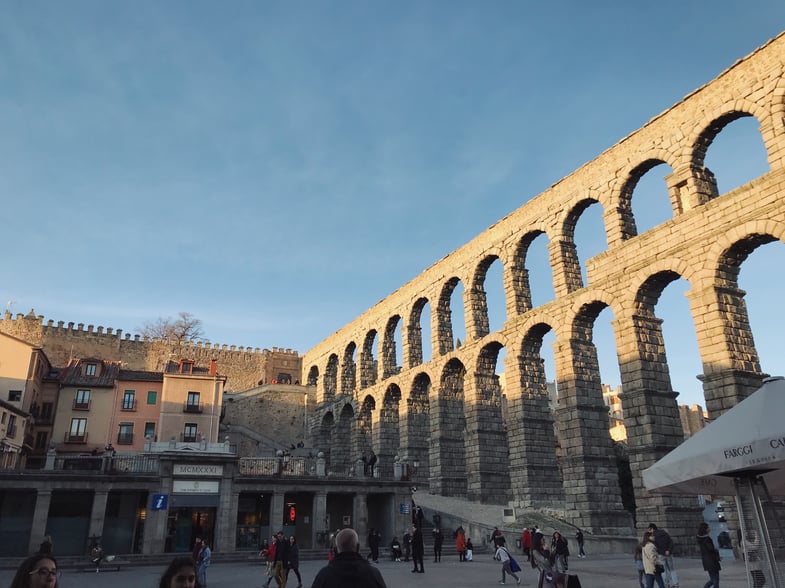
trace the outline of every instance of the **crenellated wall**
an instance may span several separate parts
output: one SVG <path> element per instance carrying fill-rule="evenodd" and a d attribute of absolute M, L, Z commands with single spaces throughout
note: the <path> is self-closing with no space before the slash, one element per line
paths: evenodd
<path fill-rule="evenodd" d="M 621 396 L 639 521 L 658 521 L 687 551 L 694 548 L 695 499 L 650 493 L 642 485 L 641 472 L 684 440 L 676 396 L 671 384 L 657 303 L 667 285 L 680 278 L 690 282 L 689 300 L 703 366 L 701 378 L 709 416 L 715 418 L 757 389 L 763 377 L 738 279 L 739 269 L 754 248 L 773 241 L 785 242 L 785 35 L 780 35 L 639 129 L 439 261 L 306 353 L 303 361 L 305 381 L 316 388 L 318 407 L 312 423 L 318 447 L 331 447 L 331 461 L 355 458 L 345 449 L 372 442 L 376 451 L 420 464 L 415 476 L 429 483 L 431 492 L 489 502 L 561 509 L 569 521 L 593 534 L 632 534 L 631 518 L 622 506 L 592 330 L 599 312 L 611 308 L 623 391 Z M 770 171 L 729 192 L 720 195 L 713 171 L 704 166 L 707 148 L 726 125 L 742 117 L 756 118 Z M 673 212 L 673 218 L 639 234 L 631 199 L 640 179 L 661 163 L 670 168 L 660 187 Z M 533 307 L 527 264 L 528 246 L 541 235 L 547 236 L 555 300 Z M 586 261 L 584 284 L 574 236 L 576 224 L 585 210 L 595 203 L 602 208 L 607 250 Z M 484 280 L 490 265 L 502 264 L 507 319 L 501 329 L 490 333 Z M 559 397 L 558 409 L 550 411 L 541 348 L 547 333 L 555 334 L 554 354 Z M 505 348 L 506 422 L 493 369 Z M 465 318 L 466 340 L 457 346 L 452 323 L 454 312 Z M 430 326 L 433 359 L 423 363 L 423 324 Z M 396 357 L 395 330 L 401 333 L 401 355 Z M 452 295 L 460 282 L 465 287 L 462 301 Z M 350 427 L 353 440 L 345 441 L 346 427 Z"/>
<path fill-rule="evenodd" d="M 271 350 L 230 345 L 203 343 L 172 344 L 160 339 L 151 339 L 100 326 L 48 321 L 44 324 L 44 316 L 36 316 L 32 310 L 27 316 L 20 313 L 13 316 L 8 311 L 0 320 L 0 331 L 43 348 L 53 366 L 64 367 L 71 357 L 91 357 L 123 362 L 123 369 L 162 371 L 170 359 L 193 358 L 198 366 L 207 367 L 212 359 L 217 359 L 219 372 L 227 377 L 227 390 L 245 390 L 263 383 L 268 383 L 277 378 L 279 373 L 285 372 L 293 375 L 293 382 L 301 380 L 301 358 L 297 351 L 275 347 Z"/>

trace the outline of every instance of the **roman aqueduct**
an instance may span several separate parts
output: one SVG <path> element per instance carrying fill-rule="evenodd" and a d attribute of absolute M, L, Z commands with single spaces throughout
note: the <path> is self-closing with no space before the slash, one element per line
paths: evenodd
<path fill-rule="evenodd" d="M 597 534 L 631 534 L 631 518 L 622 505 L 606 407 L 603 403 L 593 331 L 594 320 L 605 307 L 612 309 L 630 461 L 639 521 L 655 520 L 684 537 L 694 532 L 695 498 L 648 493 L 641 483 L 641 472 L 683 440 L 675 393 L 672 388 L 656 304 L 666 285 L 680 278 L 689 282 L 688 298 L 703 366 L 702 382 L 708 413 L 714 418 L 758 388 L 763 377 L 738 279 L 741 264 L 757 246 L 785 238 L 785 35 L 780 35 L 591 161 L 432 266 L 308 352 L 303 358 L 303 374 L 316 389 L 318 409 L 312 421 L 315 445 L 326 449 L 332 466 L 350 462 L 373 446 L 385 475 L 392 476 L 395 459 L 418 465 L 413 478 L 429 485 L 430 492 L 484 502 L 563 509 L 568 521 Z M 727 193 L 719 194 L 713 173 L 703 165 L 707 148 L 726 125 L 742 117 L 755 117 L 767 153 L 769 172 Z M 673 213 L 671 219 L 639 235 L 631 204 L 633 192 L 642 176 L 662 162 L 671 168 L 665 179 Z M 547 236 L 555 300 L 533 308 L 526 260 L 528 245 L 542 233 Z M 587 260 L 584 283 L 574 237 L 575 225 L 588 206 L 598 203 L 602 208 L 608 250 Z M 493 262 L 502 263 L 507 320 L 499 331 L 490 332 L 485 277 Z M 549 409 L 541 347 L 547 333 L 555 335 L 554 354 L 559 403 L 553 414 Z M 461 281 L 467 340 L 457 349 L 453 337 L 451 295 Z M 501 349 L 505 349 L 506 422 L 502 417 L 501 390 L 495 367 Z M 429 321 L 433 359 L 423 362 L 423 321 Z M 402 358 L 392 338 L 397 328 L 402 336 Z M 561 444 L 557 458 L 553 421 Z"/>

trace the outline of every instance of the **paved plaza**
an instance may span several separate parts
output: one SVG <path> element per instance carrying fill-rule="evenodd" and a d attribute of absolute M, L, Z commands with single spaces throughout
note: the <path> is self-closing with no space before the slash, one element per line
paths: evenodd
<path fill-rule="evenodd" d="M 411 563 L 385 561 L 378 564 L 389 588 L 443 587 L 456 588 L 476 588 L 480 586 L 497 586 L 500 579 L 500 564 L 492 560 L 490 554 L 484 554 L 472 562 L 460 563 L 456 555 L 443 558 L 441 563 L 435 564 L 425 559 L 425 574 L 411 574 Z M 637 574 L 631 557 L 597 556 L 584 559 L 571 558 L 570 567 L 580 577 L 583 588 L 595 588 L 618 587 L 637 588 Z M 61 579 L 60 588 L 155 588 L 164 566 L 149 567 L 131 567 L 118 572 L 86 573 L 66 571 Z M 213 564 L 208 573 L 209 588 L 261 588 L 263 580 L 263 566 L 250 563 Z M 677 558 L 676 563 L 681 588 L 701 588 L 708 578 L 698 559 Z M 723 562 L 721 581 L 722 588 L 743 588 L 747 586 L 743 562 Z M 301 567 L 304 588 L 309 588 L 316 573 L 326 562 L 304 561 Z M 523 586 L 536 586 L 536 575 L 525 561 L 521 561 Z M 0 586 L 8 586 L 13 576 L 13 570 L 0 570 Z M 292 574 L 287 588 L 296 588 L 297 580 Z M 514 586 L 514 580 L 506 583 Z"/>

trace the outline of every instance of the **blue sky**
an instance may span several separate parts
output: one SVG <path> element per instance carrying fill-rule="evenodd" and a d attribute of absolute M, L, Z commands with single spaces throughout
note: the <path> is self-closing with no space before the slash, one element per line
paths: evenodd
<path fill-rule="evenodd" d="M 719 3 L 666 0 L 658 3 L 463 1 L 419 2 L 4 2 L 0 30 L 0 212 L 6 245 L 0 272 L 0 295 L 14 313 L 34 310 L 48 319 L 80 322 L 133 332 L 150 320 L 187 311 L 200 318 L 211 342 L 257 347 L 291 347 L 303 353 L 417 274 L 571 172 L 785 29 L 785 4 L 781 0 Z M 779 242 L 756 251 L 741 272 L 764 370 L 783 374 L 774 338 L 783 325 L 774 295 L 785 255 Z M 736 176 L 719 177 L 722 191 L 765 171 L 754 158 L 756 135 L 739 124 L 739 139 L 729 130 L 712 168 L 733 162 Z M 692 330 L 693 349 L 668 349 L 674 388 L 683 392 L 682 402 L 700 402 L 700 364 Z M 674 283 L 661 302 L 667 338 L 682 343 L 683 332 L 669 333 L 669 323 L 690 326 L 684 297 Z M 596 329 L 604 381 L 618 384 L 618 370 L 604 325 L 613 317 L 602 315 Z M 578 242 L 585 251 L 605 246 Z"/>

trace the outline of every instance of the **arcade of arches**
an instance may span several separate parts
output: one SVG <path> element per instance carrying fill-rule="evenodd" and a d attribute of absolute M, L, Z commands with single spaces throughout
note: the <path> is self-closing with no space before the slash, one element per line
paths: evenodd
<path fill-rule="evenodd" d="M 696 509 L 695 497 L 651 494 L 642 485 L 641 472 L 684 439 L 655 304 L 666 286 L 679 278 L 689 282 L 688 298 L 703 366 L 701 378 L 708 414 L 715 418 L 758 388 L 763 377 L 737 275 L 746 258 L 760 245 L 785 239 L 785 38 L 782 34 L 662 114 L 426 270 L 307 353 L 302 363 L 309 385 L 315 386 L 318 408 L 311 423 L 315 441 L 336 469 L 374 448 L 382 475 L 391 476 L 397 460 L 408 465 L 413 479 L 429 486 L 429 492 L 485 502 L 562 510 L 566 520 L 595 534 L 632 534 L 632 519 L 622 505 L 616 464 L 601 387 L 593 329 L 599 312 L 611 309 L 623 392 L 622 398 L 638 521 L 655 521 L 670 529 L 675 538 L 693 536 Z M 727 125 L 743 117 L 756 118 L 769 169 L 765 174 L 727 193 L 719 193 L 714 173 L 705 166 L 706 150 Z M 634 190 L 642 176 L 661 163 L 670 167 L 665 183 L 673 218 L 639 235 L 631 204 Z M 547 236 L 555 299 L 534 307 L 526 258 L 531 242 L 540 235 Z M 581 266 L 574 237 L 576 223 L 588 206 L 601 205 L 607 249 Z M 486 280 L 489 267 L 498 261 L 503 269 L 506 319 L 501 329 L 490 332 Z M 554 354 L 559 403 L 550 411 L 541 348 L 545 335 L 555 336 Z M 455 345 L 453 317 L 463 311 L 467 340 Z M 495 368 L 503 350 L 505 379 L 503 389 Z M 424 361 L 423 345 L 431 345 L 432 359 Z M 463 301 L 452 294 L 463 286 Z"/>

